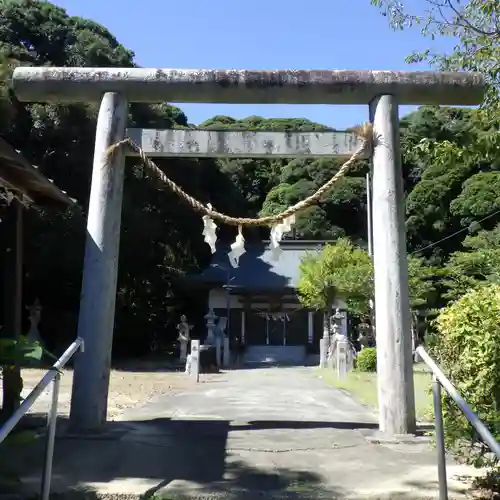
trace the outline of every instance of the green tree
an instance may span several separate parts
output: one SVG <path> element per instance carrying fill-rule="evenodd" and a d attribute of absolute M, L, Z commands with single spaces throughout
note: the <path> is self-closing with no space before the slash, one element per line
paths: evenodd
<path fill-rule="evenodd" d="M 423 138 L 413 137 L 402 144 L 405 163 L 409 168 L 413 168 L 418 180 L 407 196 L 407 221 L 409 248 L 414 251 L 424 247 L 429 247 L 425 253 L 428 257 L 435 256 L 443 258 L 459 248 L 463 236 L 460 231 L 466 229 L 473 231 L 490 227 L 499 208 L 500 186 L 498 181 L 499 159 L 498 150 L 500 136 L 495 129 L 499 121 L 486 111 L 462 110 L 454 124 L 450 117 L 449 125 L 444 126 L 444 133 Z M 450 133 L 454 135 L 450 138 L 446 138 Z"/>
<path fill-rule="evenodd" d="M 441 1 L 427 0 L 419 4 L 389 0 L 371 0 L 371 3 L 379 7 L 395 30 L 418 29 L 429 39 L 429 45 L 437 38 L 449 38 L 455 43 L 452 50 L 445 52 L 436 52 L 431 49 L 409 55 L 407 62 L 427 61 L 436 69 L 458 71 L 477 71 L 483 74 L 488 84 L 488 90 L 481 111 L 427 108 L 425 120 L 429 126 L 420 127 L 412 134 L 403 133 L 409 140 L 403 143 L 406 165 L 411 165 L 412 174 L 418 179 L 415 188 L 408 196 L 408 232 L 410 248 L 429 247 L 425 254 L 443 259 L 459 249 L 463 234 L 459 229 L 469 229 L 470 233 L 481 229 L 490 229 L 498 219 L 495 215 L 500 197 L 498 177 L 500 157 L 498 151 L 500 136 L 497 131 L 500 117 L 498 111 L 499 99 L 498 88 L 500 73 L 500 34 L 499 27 L 500 3 L 495 0 L 447 0 Z M 464 259 L 468 259 L 462 253 L 452 261 L 462 260 L 460 266 L 465 265 Z M 439 118 L 447 115 L 450 119 L 443 121 Z M 477 263 L 478 254 L 470 258 Z"/>
<path fill-rule="evenodd" d="M 422 258 L 411 256 L 409 256 L 408 261 L 409 296 L 410 300 L 410 305 L 413 310 L 424 308 L 427 308 L 432 301 L 436 291 L 435 282 L 438 271 L 435 267 L 431 266 Z"/>
<path fill-rule="evenodd" d="M 406 3 L 395 0 L 371 0 L 372 4 L 378 6 L 388 19 L 391 26 L 396 30 L 419 28 L 423 36 L 433 40 L 441 37 L 453 39 L 454 47 L 450 53 L 439 53 L 430 49 L 409 55 L 406 61 L 413 62 L 428 61 L 431 65 L 443 70 L 454 71 L 459 70 L 478 71 L 485 76 L 489 84 L 486 105 L 498 106 L 498 85 L 500 81 L 500 31 L 498 23 L 500 16 L 500 3 L 496 0 L 469 0 L 464 2 L 459 0 L 431 0 L 411 5 L 419 10 L 408 11 Z"/>
<path fill-rule="evenodd" d="M 480 231 L 476 236 L 468 236 L 464 241 L 462 250 L 452 253 L 441 272 L 443 276 L 443 280 L 441 284 L 445 289 L 445 298 L 454 300 L 477 288 L 489 283 L 500 283 L 500 224 L 490 231 Z"/>
<path fill-rule="evenodd" d="M 320 239 L 333 240 L 339 237 L 346 236 L 358 240 L 365 240 L 366 230 L 366 191 L 364 178 L 347 176 L 337 182 L 328 194 L 313 207 L 297 216 L 296 224 L 294 228 L 296 237 L 303 239 Z M 337 159 L 317 159 L 313 160 L 295 159 L 284 165 L 279 176 L 279 183 L 269 191 L 262 206 L 261 215 L 272 215 L 280 212 L 310 195 L 331 178 L 339 169 L 342 162 Z"/>
<path fill-rule="evenodd" d="M 345 238 L 340 238 L 333 244 L 326 245 L 319 253 L 309 253 L 303 259 L 300 265 L 300 278 L 298 286 L 298 291 L 301 302 L 305 307 L 324 311 L 329 315 L 336 299 L 341 299 L 346 302 L 348 308 L 352 313 L 364 314 L 368 308 L 368 300 L 373 294 L 372 264 L 369 256 L 366 251 L 356 246 L 349 240 Z"/>
<path fill-rule="evenodd" d="M 48 343 L 51 347 L 64 346 L 75 333 L 80 292 L 85 232 L 86 210 L 88 206 L 97 106 L 20 104 L 9 89 L 10 71 L 18 65 L 134 67 L 133 53 L 122 46 L 107 29 L 90 20 L 68 16 L 65 10 L 50 3 L 30 0 L 0 0 L 0 134 L 78 202 L 78 207 L 59 215 L 50 210 L 34 208 L 26 212 L 26 232 L 31 236 L 25 240 L 25 302 L 38 296 L 44 306 L 42 333 L 50 331 Z M 147 337 L 153 329 L 164 331 L 169 313 L 165 305 L 165 297 L 177 296 L 179 274 L 175 269 L 193 269 L 208 256 L 202 240 L 200 219 L 184 204 L 144 178 L 136 160 L 129 160 L 127 166 L 123 209 L 117 309 L 116 352 L 130 350 L 131 332 L 145 332 L 139 340 L 135 333 L 136 351 L 147 345 Z M 155 105 L 134 104 L 130 106 L 129 125 L 156 128 L 188 127 L 187 117 L 178 109 L 163 103 Z M 199 180 L 208 185 L 223 184 L 226 178 L 213 162 L 202 169 L 203 176 L 196 175 L 201 170 L 198 162 L 179 162 L 175 163 L 179 175 L 169 172 L 185 189 L 207 199 Z M 224 195 L 212 188 L 214 204 L 230 211 Z M 149 241 L 143 253 L 137 257 L 137 241 Z"/>

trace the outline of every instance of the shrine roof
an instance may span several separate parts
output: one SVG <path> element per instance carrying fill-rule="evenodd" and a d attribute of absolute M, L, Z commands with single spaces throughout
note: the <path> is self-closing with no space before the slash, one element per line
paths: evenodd
<path fill-rule="evenodd" d="M 189 278 L 193 281 L 213 286 L 226 286 L 229 272 L 231 290 L 239 289 L 246 290 L 270 290 L 293 289 L 297 287 L 300 276 L 299 266 L 302 258 L 308 253 L 318 251 L 327 241 L 285 240 L 280 243 L 282 253 L 278 259 L 274 260 L 268 241 L 257 244 L 247 245 L 246 253 L 240 257 L 238 268 L 233 268 L 228 258 L 229 246 L 220 245 L 213 255 L 210 265 L 202 272 Z"/>
<path fill-rule="evenodd" d="M 67 206 L 71 205 L 75 203 L 67 194 L 56 186 L 52 180 L 47 178 L 18 151 L 14 149 L 4 140 L 0 136 L 0 184 L 15 194 L 21 194 L 37 205 L 46 206 L 63 209 Z"/>

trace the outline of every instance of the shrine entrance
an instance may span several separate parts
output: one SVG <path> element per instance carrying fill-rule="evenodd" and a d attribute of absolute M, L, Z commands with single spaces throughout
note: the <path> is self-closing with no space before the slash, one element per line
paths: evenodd
<path fill-rule="evenodd" d="M 272 313 L 265 311 L 249 311 L 246 316 L 246 323 L 245 327 L 246 333 L 246 345 L 262 345 L 283 346 L 287 345 L 287 324 L 286 313 Z"/>
<path fill-rule="evenodd" d="M 280 312 L 278 313 L 272 313 L 268 314 L 266 318 L 267 328 L 267 345 L 279 346 L 283 345 L 283 346 L 287 345 L 287 322 L 290 320 L 285 312 Z"/>
<path fill-rule="evenodd" d="M 15 68 L 12 79 L 12 89 L 20 102 L 85 103 L 101 102 L 98 116 L 78 330 L 86 345 L 85 354 L 76 357 L 71 404 L 71 419 L 73 427 L 83 431 L 101 429 L 106 422 L 107 402 L 113 333 L 125 161 L 125 155 L 139 155 L 149 171 L 203 215 L 205 239 L 214 253 L 216 239 L 214 217 L 220 222 L 237 226 L 272 225 L 273 252 L 277 251 L 283 234 L 290 231 L 295 214 L 313 205 L 362 157 L 372 157 L 372 190 L 373 207 L 370 233 L 373 237 L 375 300 L 378 358 L 379 402 L 380 430 L 388 435 L 411 434 L 416 427 L 413 388 L 410 330 L 403 183 L 399 137 L 398 105 L 479 105 L 483 100 L 486 86 L 483 76 L 477 73 L 446 73 L 351 70 L 220 70 L 140 68 L 26 67 Z M 155 165 L 150 157 L 273 157 L 347 156 L 349 160 L 315 193 L 277 215 L 252 219 L 232 217 L 218 212 L 184 192 Z M 295 132 L 127 129 L 130 103 L 139 102 L 203 102 L 235 104 L 366 104 L 370 112 L 370 124 L 352 133 L 340 133 L 333 131 Z M 244 235 L 239 230 L 231 257 L 240 256 L 244 245 Z"/>
<path fill-rule="evenodd" d="M 246 345 L 260 345 L 283 346 L 288 345 L 287 340 L 287 326 L 290 319 L 285 312 L 273 313 L 252 311 L 247 314 L 246 335 Z"/>

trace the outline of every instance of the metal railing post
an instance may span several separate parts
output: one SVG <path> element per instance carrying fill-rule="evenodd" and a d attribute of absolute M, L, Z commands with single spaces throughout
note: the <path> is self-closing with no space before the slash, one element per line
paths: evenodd
<path fill-rule="evenodd" d="M 500 460 L 500 445 L 485 425 L 473 411 L 450 381 L 432 359 L 422 346 L 419 346 L 416 350 L 422 359 L 432 371 L 440 383 L 442 387 L 458 406 L 466 418 L 476 430 L 483 441 Z"/>
<path fill-rule="evenodd" d="M 41 500 L 49 500 L 51 481 L 53 460 L 55 439 L 56 432 L 57 414 L 58 401 L 61 375 L 59 371 L 57 371 L 53 383 L 52 397 L 51 406 L 48 415 L 48 427 L 44 465 L 41 486 Z"/>
<path fill-rule="evenodd" d="M 0 429 L 0 443 L 2 443 L 25 414 L 26 414 L 46 388 L 54 380 L 55 376 L 67 363 L 79 349 L 83 353 L 84 345 L 82 338 L 77 338 L 68 348 L 47 372 L 36 386 L 32 390 L 23 401 L 20 406 L 8 420 L 4 424 Z"/>
<path fill-rule="evenodd" d="M 448 500 L 447 476 L 446 467 L 446 456 L 444 436 L 444 430 L 441 395 L 441 385 L 434 373 L 433 375 L 433 399 L 435 418 L 435 430 L 437 454 L 439 491 L 439 500 Z"/>
<path fill-rule="evenodd" d="M 435 431 L 437 452 L 439 491 L 439 500 L 448 500 L 444 430 L 443 416 L 441 394 L 442 387 L 451 399 L 456 403 L 466 418 L 479 434 L 483 441 L 500 460 L 500 444 L 494 437 L 485 425 L 473 411 L 463 398 L 458 391 L 421 345 L 415 350 L 431 370 L 433 375 L 433 398 L 435 418 Z"/>

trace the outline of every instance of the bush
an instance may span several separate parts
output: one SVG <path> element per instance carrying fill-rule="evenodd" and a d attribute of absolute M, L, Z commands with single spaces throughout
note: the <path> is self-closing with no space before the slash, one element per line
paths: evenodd
<path fill-rule="evenodd" d="M 497 440 L 500 438 L 500 285 L 496 284 L 479 288 L 468 293 L 444 309 L 435 321 L 438 332 L 433 352 L 443 370 L 455 385 L 466 401 L 485 423 Z M 483 458 L 484 451 L 483 446 L 476 442 L 476 433 L 452 400 L 444 393 L 444 419 L 446 431 L 447 444 L 459 452 L 469 462 L 478 466 L 489 465 Z"/>
<path fill-rule="evenodd" d="M 365 372 L 376 372 L 377 366 L 377 359 L 376 348 L 370 347 L 361 350 L 358 354 L 356 361 L 356 367 L 358 371 Z"/>

